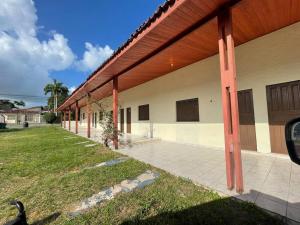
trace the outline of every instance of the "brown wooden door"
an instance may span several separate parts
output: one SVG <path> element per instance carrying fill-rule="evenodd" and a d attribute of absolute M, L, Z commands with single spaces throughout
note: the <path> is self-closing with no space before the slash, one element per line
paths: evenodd
<path fill-rule="evenodd" d="M 256 137 L 255 122 L 254 112 L 253 99 L 252 89 L 248 89 L 250 90 L 246 90 L 238 91 L 238 103 L 239 109 L 240 131 L 240 136 L 241 148 L 245 150 L 251 150 L 256 151 L 257 149 Z"/>
<path fill-rule="evenodd" d="M 267 94 L 268 114 L 270 135 L 271 147 L 272 152 L 275 153 L 288 154 L 285 140 L 285 125 L 288 121 L 292 119 L 300 116 L 300 81 L 294 81 L 292 82 L 283 83 L 272 85 L 266 87 Z"/>
<path fill-rule="evenodd" d="M 124 109 L 121 109 L 120 112 L 120 120 L 121 132 L 124 133 Z"/>
<path fill-rule="evenodd" d="M 131 108 L 127 108 L 126 111 L 126 117 L 127 129 L 127 133 L 131 133 Z"/>

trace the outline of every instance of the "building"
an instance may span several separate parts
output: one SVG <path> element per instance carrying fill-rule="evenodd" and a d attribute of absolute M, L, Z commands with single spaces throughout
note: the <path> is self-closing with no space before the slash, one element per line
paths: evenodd
<path fill-rule="evenodd" d="M 227 183 L 229 189 L 233 189 L 235 175 L 237 192 L 242 191 L 243 187 L 240 150 L 244 150 L 276 154 L 287 154 L 285 143 L 284 130 L 285 122 L 300 115 L 300 0 L 218 0 L 214 1 L 206 0 L 169 0 L 160 9 L 134 33 L 126 43 L 122 46 L 81 85 L 73 93 L 58 109 L 65 112 L 76 111 L 76 122 L 76 133 L 79 127 L 86 127 L 87 136 L 91 136 L 91 126 L 96 126 L 99 115 L 97 102 L 108 102 L 108 110 L 113 110 L 114 124 L 123 132 L 177 142 L 225 148 L 226 155 Z M 114 144 L 117 148 L 117 139 Z"/>
<path fill-rule="evenodd" d="M 5 123 L 5 116 L 0 113 L 0 123 Z"/>
<path fill-rule="evenodd" d="M 10 124 L 21 124 L 24 122 L 26 122 L 34 124 L 44 123 L 43 114 L 44 113 L 46 112 L 43 107 L 31 107 L 33 108 L 22 109 L 18 109 L 4 110 L 0 111 L 0 112 L 5 123 Z"/>

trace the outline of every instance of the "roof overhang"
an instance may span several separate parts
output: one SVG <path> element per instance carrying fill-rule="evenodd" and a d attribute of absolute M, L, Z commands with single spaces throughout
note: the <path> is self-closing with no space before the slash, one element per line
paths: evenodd
<path fill-rule="evenodd" d="M 244 43 L 294 23 L 300 21 L 300 0 L 213 0 L 172 0 L 166 2 L 145 24 L 141 26 L 131 38 L 108 60 L 101 66 L 81 85 L 72 94 L 57 110 L 63 110 L 69 107 L 74 107 L 77 100 L 80 108 L 86 104 L 85 98 L 88 94 L 94 99 L 98 100 L 112 95 L 112 79 L 117 76 L 119 77 L 119 91 L 123 91 L 201 60 L 218 53 L 218 43 L 217 20 L 216 16 L 226 7 L 232 7 L 233 32 L 236 46 L 240 45 Z"/>

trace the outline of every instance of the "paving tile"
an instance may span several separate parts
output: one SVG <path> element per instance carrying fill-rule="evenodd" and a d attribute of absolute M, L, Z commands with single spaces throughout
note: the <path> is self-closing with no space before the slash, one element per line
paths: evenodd
<path fill-rule="evenodd" d="M 290 185 L 289 189 L 289 193 L 297 196 L 300 196 L 300 185 L 299 183 L 295 183 L 291 182 Z"/>
<path fill-rule="evenodd" d="M 259 194 L 259 192 L 252 190 L 245 192 L 242 194 L 238 194 L 233 197 L 235 197 L 241 200 L 246 201 L 253 203 L 255 202 Z"/>
<path fill-rule="evenodd" d="M 279 214 L 283 216 L 286 216 L 287 203 L 284 201 L 280 202 L 274 201 L 270 199 L 265 197 L 261 194 L 259 194 L 256 200 L 255 204 L 262 208 L 266 209 L 272 212 Z"/>
<path fill-rule="evenodd" d="M 300 174 L 293 174 L 292 172 L 291 176 L 290 180 L 291 179 L 290 181 L 291 183 L 300 187 Z"/>
<path fill-rule="evenodd" d="M 287 217 L 298 222 L 300 222 L 300 210 L 299 208 L 289 207 L 287 209 Z"/>
<path fill-rule="evenodd" d="M 296 194 L 289 193 L 288 200 L 288 206 L 295 208 L 296 208 L 300 209 L 300 195 L 296 195 Z"/>
<path fill-rule="evenodd" d="M 228 190 L 226 182 L 225 184 L 217 183 L 219 184 L 215 184 L 214 187 L 214 189 L 217 190 L 217 191 L 229 196 L 233 196 L 237 194 L 236 193 L 234 190 Z"/>
<path fill-rule="evenodd" d="M 268 184 L 265 183 L 262 188 L 262 192 L 265 193 L 269 194 L 267 195 L 269 196 L 276 201 L 280 201 L 282 200 L 287 201 L 288 197 L 289 189 L 288 190 L 288 185 L 284 185 Z"/>
<path fill-rule="evenodd" d="M 217 148 L 210 148 L 203 146 L 196 146 L 164 141 L 157 141 L 155 142 L 149 142 L 141 144 L 132 144 L 130 148 L 119 150 L 119 152 L 168 171 L 177 176 L 181 176 L 190 179 L 194 182 L 214 189 L 229 196 L 233 196 L 246 201 L 254 202 L 261 207 L 284 216 L 287 211 L 287 206 L 291 207 L 289 214 L 294 218 L 295 210 L 293 209 L 298 208 L 298 197 L 300 194 L 300 167 L 290 162 L 290 160 L 278 158 L 263 154 L 251 153 L 244 151 L 242 153 L 245 191 L 241 196 L 234 191 L 227 190 L 226 179 L 226 169 L 224 151 Z M 124 140 L 132 138 L 132 143 L 140 138 L 128 135 L 123 137 Z M 83 131 L 79 133 L 84 137 L 87 133 Z M 92 135 L 99 131 L 95 130 Z M 100 140 L 98 136 L 94 139 Z"/>

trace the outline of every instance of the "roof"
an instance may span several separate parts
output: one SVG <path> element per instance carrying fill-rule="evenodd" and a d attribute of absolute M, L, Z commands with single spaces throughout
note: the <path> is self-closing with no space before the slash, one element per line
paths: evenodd
<path fill-rule="evenodd" d="M 119 77 L 119 90 L 122 91 L 156 78 L 193 63 L 218 53 L 218 36 L 216 15 L 226 7 L 231 7 L 232 9 L 234 36 L 236 46 L 296 22 L 300 21 L 300 0 L 294 0 L 207 0 L 169 0 L 164 3 L 146 22 L 141 25 L 117 51 L 96 70 L 91 74 L 85 82 L 80 85 L 64 103 L 60 106 L 58 110 L 62 110 L 73 105 L 77 100 L 80 107 L 86 104 L 85 98 L 89 92 L 93 98 L 100 99 L 111 95 L 112 91 L 112 79 L 117 76 Z"/>
<path fill-rule="evenodd" d="M 88 77 L 83 83 L 81 83 L 65 101 L 66 101 L 75 94 L 75 92 L 79 89 L 88 81 L 99 71 L 106 65 L 111 61 L 127 47 L 128 47 L 131 42 L 135 39 L 144 31 L 152 25 L 157 19 L 161 17 L 163 13 L 165 13 L 175 4 L 176 0 L 166 0 L 164 4 L 160 5 L 154 14 L 147 19 L 149 20 L 147 20 L 140 25 L 138 29 L 136 29 L 124 43 L 106 60 L 90 75 Z"/>
<path fill-rule="evenodd" d="M 39 113 L 43 112 L 42 107 L 30 107 L 32 108 L 22 109 L 14 109 L 4 110 L 0 110 L 0 113 L 5 114 L 10 114 L 21 113 L 26 114 L 24 113 L 37 114 L 41 114 Z"/>
<path fill-rule="evenodd" d="M 17 110 L 10 110 L 0 111 L 1 114 L 15 114 L 19 113 L 24 114 L 40 114 L 40 112 L 34 111 L 25 110 L 19 109 L 15 109 Z"/>

